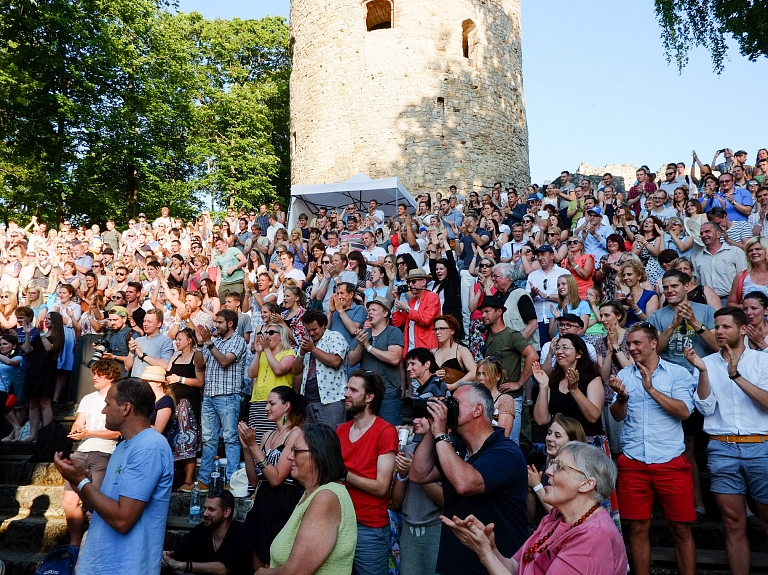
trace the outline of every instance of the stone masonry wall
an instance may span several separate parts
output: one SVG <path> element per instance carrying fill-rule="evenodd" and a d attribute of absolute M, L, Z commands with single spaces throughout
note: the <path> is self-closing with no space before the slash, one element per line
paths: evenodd
<path fill-rule="evenodd" d="M 399 176 L 411 193 L 444 191 L 454 182 L 463 191 L 485 191 L 497 180 L 524 188 L 529 182 L 528 137 L 523 95 L 520 14 L 520 0 L 394 0 L 393 28 L 366 31 L 366 0 L 293 0 L 291 4 L 291 33 L 293 68 L 290 82 L 292 182 L 299 185 L 342 181 L 362 172 L 374 178 Z M 468 30 L 467 39 L 469 58 L 463 55 L 464 30 Z"/>

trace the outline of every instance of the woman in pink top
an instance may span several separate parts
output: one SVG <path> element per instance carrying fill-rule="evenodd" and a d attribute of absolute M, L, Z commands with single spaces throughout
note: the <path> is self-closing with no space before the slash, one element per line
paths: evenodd
<path fill-rule="evenodd" d="M 471 515 L 464 519 L 441 517 L 443 523 L 449 526 L 463 543 L 477 554 L 490 575 L 627 575 L 627 558 L 623 540 L 611 518 L 600 503 L 611 495 L 615 485 L 617 473 L 615 465 L 603 451 L 583 443 L 574 441 L 564 444 L 546 471 L 550 482 L 545 488 L 545 501 L 554 507 L 549 514 L 543 518 L 537 530 L 510 559 L 503 557 L 496 548 L 492 524 L 487 526 Z"/>
<path fill-rule="evenodd" d="M 469 349 L 477 363 L 483 359 L 483 351 L 485 343 L 485 327 L 482 321 L 482 315 L 478 308 L 486 295 L 492 295 L 496 293 L 496 289 L 493 283 L 492 274 L 492 268 L 497 264 L 493 258 L 483 256 L 477 247 L 475 257 L 472 261 L 469 270 L 470 274 L 477 274 L 477 281 L 473 286 L 473 294 L 468 305 L 470 312 Z M 480 261 L 477 270 L 473 269 L 476 261 Z"/>

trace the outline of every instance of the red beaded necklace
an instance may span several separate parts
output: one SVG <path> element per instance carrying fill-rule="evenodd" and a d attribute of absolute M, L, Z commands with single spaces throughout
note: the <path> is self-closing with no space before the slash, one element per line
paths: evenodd
<path fill-rule="evenodd" d="M 554 528 L 542 537 L 522 555 L 523 563 L 531 562 L 534 558 L 536 553 L 542 553 L 547 550 L 549 544 L 544 545 L 555 532 L 557 528 L 562 522 L 562 518 L 555 524 Z M 577 526 L 582 524 L 593 513 L 601 507 L 600 503 L 597 503 L 591 508 L 566 531 L 566 533 Z"/>

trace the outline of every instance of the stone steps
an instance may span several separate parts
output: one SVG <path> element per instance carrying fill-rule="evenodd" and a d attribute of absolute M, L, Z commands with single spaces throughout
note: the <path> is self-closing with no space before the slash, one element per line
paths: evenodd
<path fill-rule="evenodd" d="M 50 518 L 64 517 L 64 512 L 62 507 L 63 485 L 20 485 L 0 484 L 0 513 L 30 513 L 35 516 L 42 516 Z"/>
<path fill-rule="evenodd" d="M 14 516 L 0 516 L 0 550 L 25 551 L 37 553 L 46 553 L 59 546 L 69 542 L 69 536 L 66 521 L 63 517 L 59 518 L 50 518 L 43 516 L 31 516 L 26 513 L 22 513 Z"/>
<path fill-rule="evenodd" d="M 696 575 L 718 575 L 729 574 L 727 556 L 724 550 L 696 549 L 697 564 Z M 677 575 L 678 571 L 676 567 L 674 549 L 670 547 L 651 547 L 652 565 L 651 574 L 660 575 Z M 768 552 L 752 552 L 752 573 L 768 573 Z"/>
<path fill-rule="evenodd" d="M 33 575 L 42 561 L 44 560 L 46 554 L 37 552 L 0 549 L 0 558 L 5 564 L 6 568 L 5 575 Z"/>

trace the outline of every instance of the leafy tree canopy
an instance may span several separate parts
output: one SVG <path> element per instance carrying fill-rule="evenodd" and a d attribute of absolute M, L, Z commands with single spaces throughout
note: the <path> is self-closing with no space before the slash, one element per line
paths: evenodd
<path fill-rule="evenodd" d="M 711 54 L 714 69 L 719 74 L 723 70 L 727 50 L 726 39 L 730 36 L 736 40 L 741 54 L 752 61 L 768 54 L 768 0 L 655 0 L 656 15 L 662 30 L 662 38 L 668 62 L 674 61 L 680 71 L 687 64 L 689 49 L 699 46 L 706 48 Z"/>

